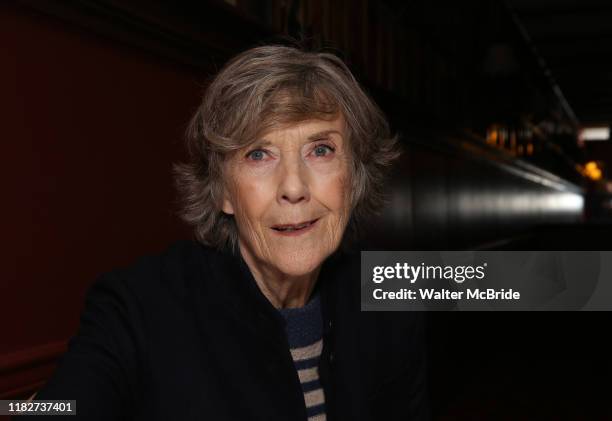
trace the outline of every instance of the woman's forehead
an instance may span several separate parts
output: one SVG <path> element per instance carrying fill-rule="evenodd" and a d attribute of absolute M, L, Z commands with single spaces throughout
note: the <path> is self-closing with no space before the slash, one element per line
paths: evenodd
<path fill-rule="evenodd" d="M 345 140 L 346 138 L 346 130 L 344 118 L 340 113 L 333 119 L 319 119 L 315 118 L 293 123 L 288 123 L 277 126 L 263 132 L 256 139 L 256 143 L 272 143 L 287 137 L 296 138 L 306 141 L 314 141 L 332 136 Z"/>

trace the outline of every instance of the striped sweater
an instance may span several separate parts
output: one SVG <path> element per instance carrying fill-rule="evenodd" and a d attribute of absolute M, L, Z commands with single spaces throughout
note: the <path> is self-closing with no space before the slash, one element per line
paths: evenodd
<path fill-rule="evenodd" d="M 308 417 L 308 421 L 326 421 L 325 406 L 325 399 L 323 390 L 319 380 L 318 367 L 323 345 L 322 336 L 322 321 L 320 299 L 317 293 L 303 308 L 279 309 L 286 322 L 286 330 L 292 357 L 301 384 Z"/>

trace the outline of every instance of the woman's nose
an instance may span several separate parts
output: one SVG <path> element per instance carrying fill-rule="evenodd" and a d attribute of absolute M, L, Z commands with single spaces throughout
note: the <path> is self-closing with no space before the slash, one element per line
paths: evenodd
<path fill-rule="evenodd" d="M 292 160 L 283 163 L 281 172 L 279 175 L 278 200 L 280 204 L 287 203 L 295 204 L 304 201 L 308 201 L 310 198 L 307 170 L 304 164 L 301 160 Z"/>

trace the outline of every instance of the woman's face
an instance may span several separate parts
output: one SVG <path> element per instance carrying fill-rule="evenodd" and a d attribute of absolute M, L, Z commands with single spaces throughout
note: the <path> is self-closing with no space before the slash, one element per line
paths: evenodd
<path fill-rule="evenodd" d="M 283 128 L 273 130 L 263 135 L 261 139 L 238 153 L 228 162 L 226 176 L 227 186 L 223 204 L 223 212 L 233 214 L 238 228 L 241 251 L 251 262 L 290 276 L 304 275 L 313 272 L 339 245 L 349 217 L 349 153 L 343 119 L 341 115 L 334 120 L 311 120 Z"/>

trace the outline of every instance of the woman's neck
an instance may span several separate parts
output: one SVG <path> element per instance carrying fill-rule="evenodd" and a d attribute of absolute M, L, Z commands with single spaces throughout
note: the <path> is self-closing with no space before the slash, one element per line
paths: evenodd
<path fill-rule="evenodd" d="M 273 267 L 260 262 L 247 250 L 240 245 L 239 247 L 242 257 L 249 268 L 259 288 L 263 294 L 275 308 L 294 308 L 303 307 L 308 301 L 314 289 L 319 273 L 320 267 L 310 273 L 297 276 L 288 275 L 279 271 Z"/>

